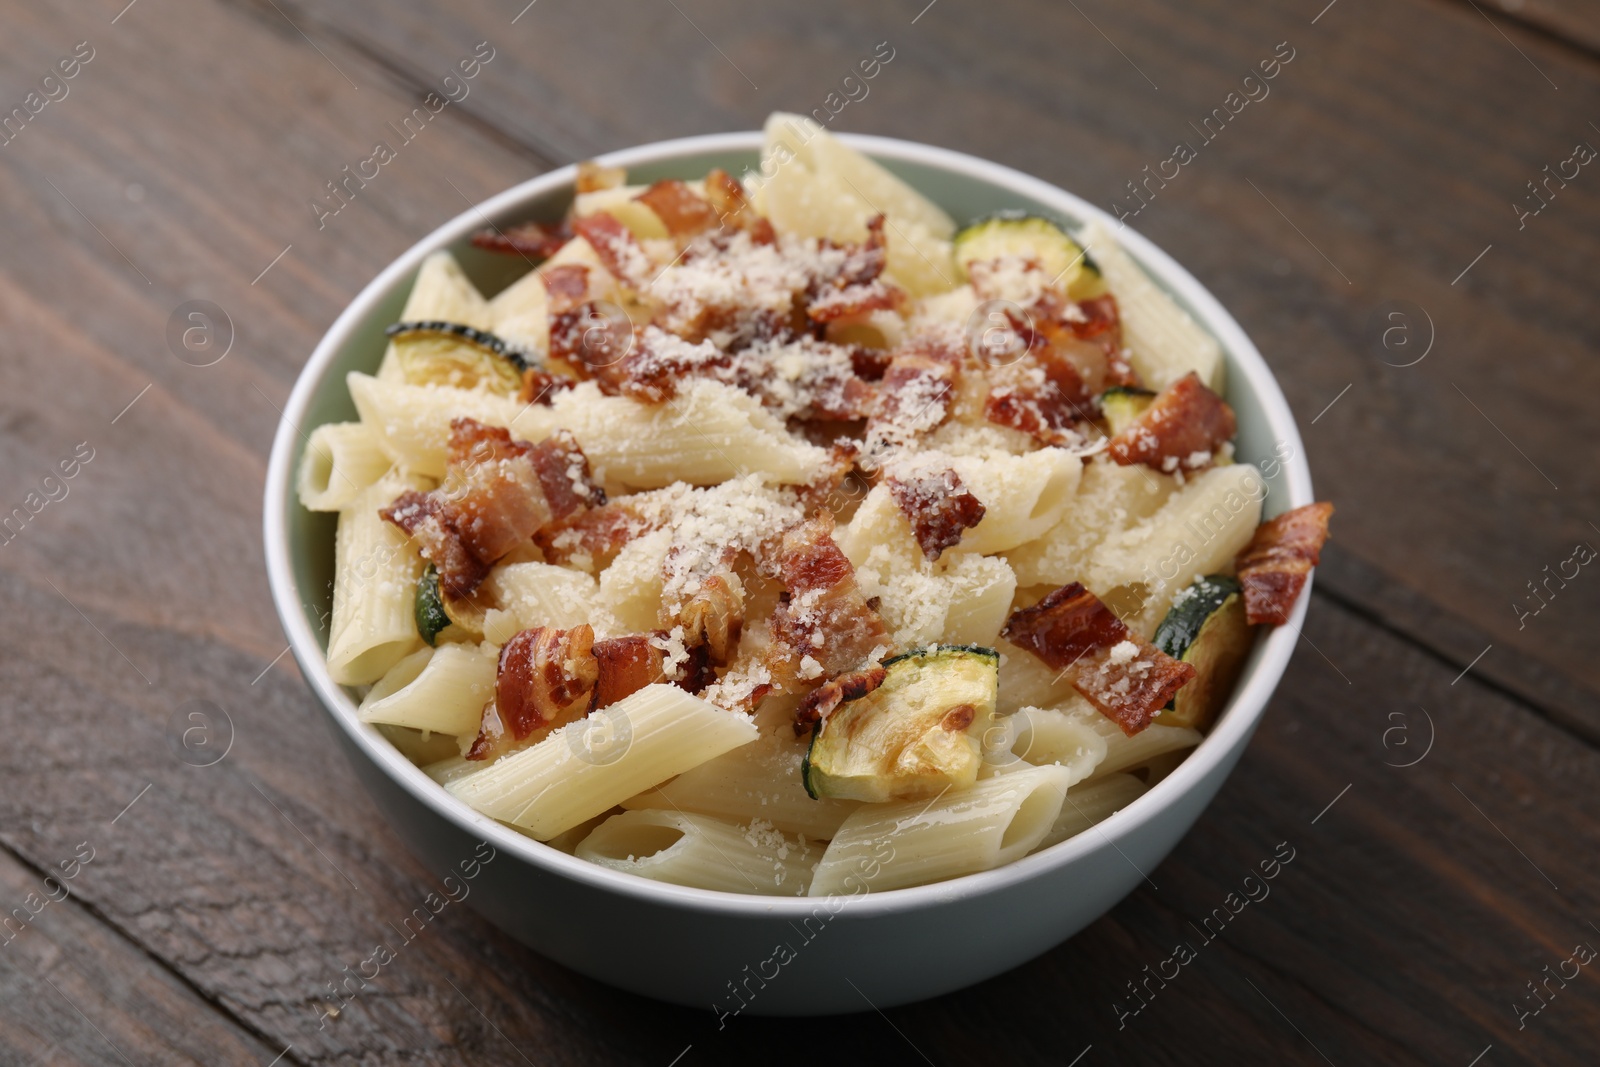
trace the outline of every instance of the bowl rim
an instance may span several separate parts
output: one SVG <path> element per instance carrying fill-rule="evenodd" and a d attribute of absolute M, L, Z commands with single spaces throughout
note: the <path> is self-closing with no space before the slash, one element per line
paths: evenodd
<path fill-rule="evenodd" d="M 492 220 L 514 215 L 529 202 L 574 184 L 576 165 L 567 165 L 525 181 L 470 207 L 419 240 L 368 283 L 331 325 L 298 375 L 274 436 L 264 491 L 264 547 L 272 599 L 299 667 L 326 713 L 357 749 L 411 796 L 458 829 L 541 870 L 616 895 L 667 908 L 724 915 L 794 918 L 828 906 L 829 896 L 774 897 L 691 888 L 659 882 L 584 861 L 507 828 L 455 798 L 413 764 L 373 726 L 359 721 L 355 700 L 329 677 L 322 649 L 305 616 L 291 561 L 288 521 L 294 485 L 293 459 L 303 419 L 334 361 L 368 314 L 433 251 L 452 245 Z M 1310 600 L 1310 581 L 1286 623 L 1261 638 L 1261 654 L 1253 670 L 1241 679 L 1216 727 L 1168 776 L 1096 827 L 1096 835 L 1080 834 L 1002 867 L 921 886 L 873 891 L 846 897 L 841 909 L 857 916 L 906 912 L 997 892 L 1070 864 L 1093 851 L 1114 847 L 1177 805 L 1209 773 L 1245 748 L 1290 660 Z M 1295 418 L 1270 368 L 1238 323 L 1197 279 L 1149 240 L 1083 198 L 1007 166 L 952 150 L 878 135 L 836 134 L 842 141 L 874 157 L 934 168 L 1032 198 L 1081 223 L 1097 222 L 1115 231 L 1123 248 L 1165 287 L 1176 293 L 1227 352 L 1231 385 L 1242 379 L 1261 404 L 1273 439 L 1293 446 L 1282 468 L 1288 508 L 1313 501 L 1309 468 Z M 704 135 L 655 142 L 600 155 L 599 163 L 628 168 L 717 152 L 761 150 L 764 134 L 758 130 Z"/>

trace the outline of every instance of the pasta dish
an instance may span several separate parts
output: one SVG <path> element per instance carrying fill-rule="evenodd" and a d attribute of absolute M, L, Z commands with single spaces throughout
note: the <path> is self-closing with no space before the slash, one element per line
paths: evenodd
<path fill-rule="evenodd" d="M 598 865 L 680 885 L 738 893 L 827 896 L 925 884 L 999 866 L 1078 834 L 1131 802 L 1180 762 L 1224 709 L 1261 626 L 1286 622 L 1327 535 L 1331 505 L 1312 504 L 1261 522 L 1267 478 L 1236 456 L 1222 348 L 1101 229 L 1014 211 L 958 223 L 909 184 L 806 120 L 776 115 L 760 171 L 631 184 L 623 171 L 583 164 L 565 217 L 481 232 L 461 259 L 441 251 L 424 260 L 377 371 L 347 376 L 357 419 L 313 431 L 297 476 L 303 507 L 337 514 L 328 671 L 359 696 L 359 713 L 459 801 L 519 832 Z M 489 264 L 526 270 L 489 298 L 467 276 Z"/>

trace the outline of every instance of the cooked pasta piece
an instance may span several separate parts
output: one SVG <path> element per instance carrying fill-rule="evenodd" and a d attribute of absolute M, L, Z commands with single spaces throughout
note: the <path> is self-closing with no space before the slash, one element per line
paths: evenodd
<path fill-rule="evenodd" d="M 483 769 L 481 763 L 468 760 L 458 754 L 425 765 L 421 769 L 433 780 L 443 786 L 447 786 L 452 782 Z"/>
<path fill-rule="evenodd" d="M 757 818 L 784 832 L 822 840 L 831 838 L 845 820 L 862 805 L 855 801 L 811 798 L 802 784 L 801 765 L 806 745 L 795 740 L 791 731 L 783 729 L 688 770 L 671 781 L 622 802 L 629 809 L 658 808 L 700 813 L 734 821 Z"/>
<path fill-rule="evenodd" d="M 760 822 L 741 826 L 708 816 L 671 810 L 649 809 L 621 813 L 606 820 L 584 838 L 574 852 L 578 857 L 606 867 L 673 884 L 728 892 L 767 895 L 804 895 L 820 850 L 802 838 L 792 838 Z"/>
<path fill-rule="evenodd" d="M 592 832 L 609 819 L 620 813 L 617 809 L 610 809 L 605 812 L 581 823 L 549 839 L 545 843 L 555 849 L 570 855 L 574 855 L 578 847 Z"/>
<path fill-rule="evenodd" d="M 569 628 L 594 621 L 598 584 L 593 576 L 579 570 L 538 562 L 507 562 L 493 569 L 481 590 L 482 596 L 508 614 L 518 630 L 542 626 Z"/>
<path fill-rule="evenodd" d="M 531 747 L 513 753 L 476 772 L 452 781 L 447 787 L 454 796 L 488 816 L 513 825 L 539 840 L 546 840 L 686 770 L 755 739 L 758 731 L 746 716 L 727 712 L 668 684 L 652 684 L 607 708 L 559 729 Z"/>
<path fill-rule="evenodd" d="M 543 274 L 538 271 L 530 271 L 489 301 L 488 308 L 493 334 L 526 351 L 548 354 L 550 298 Z"/>
<path fill-rule="evenodd" d="M 1056 764 L 1067 768 L 1071 776 L 1070 786 L 1090 776 L 1106 758 L 1110 738 L 1084 716 L 1071 714 L 1055 708 L 1024 707 L 1014 715 L 1016 737 L 1010 749 L 1024 761 L 1036 765 Z M 1102 715 L 1090 708 L 1097 717 L 1104 719 Z"/>
<path fill-rule="evenodd" d="M 1177 488 L 1174 477 L 1139 466 L 1121 466 L 1100 455 L 1085 465 L 1078 487 L 1059 521 L 1039 537 L 1005 552 L 1020 585 L 1062 585 L 1089 574 L 1097 549 L 1113 535 L 1134 526 L 1158 512 Z"/>
<path fill-rule="evenodd" d="M 1071 774 L 1064 768 L 1049 765 L 986 778 L 965 789 L 948 791 L 930 802 L 914 801 L 866 805 L 846 820 L 829 844 L 811 882 L 810 896 L 882 890 L 919 885 L 986 870 L 1008 863 L 1032 851 L 1051 829 L 1060 812 Z"/>
<path fill-rule="evenodd" d="M 347 378 L 348 386 L 363 423 L 372 428 L 379 446 L 392 461 L 413 473 L 439 479 L 446 473 L 452 420 L 467 417 L 489 426 L 513 428 L 514 436 L 527 440 L 540 440 L 550 432 L 545 408 L 521 405 L 514 399 L 487 392 L 432 385 L 411 385 L 352 372 Z"/>
<path fill-rule="evenodd" d="M 1216 573 L 1230 567 L 1236 554 L 1248 544 L 1258 524 L 1267 486 L 1254 466 L 1233 463 L 1194 475 L 1158 511 L 1134 526 L 1111 535 L 1096 549 L 1085 582 L 1093 588 L 1109 591 L 1122 586 L 1139 585 L 1143 601 L 1139 626 L 1129 625 L 1146 636 L 1165 615 L 1177 593 L 1199 575 Z"/>
<path fill-rule="evenodd" d="M 659 488 L 680 481 L 696 485 L 712 485 L 752 472 L 778 484 L 805 485 L 826 459 L 825 451 L 792 434 L 749 393 L 716 381 L 699 379 L 686 383 L 673 400 L 651 405 L 622 397 L 602 395 L 595 385 L 587 384 L 558 395 L 547 412 L 550 426 L 571 430 L 593 463 L 613 480 L 634 489 Z"/>
<path fill-rule="evenodd" d="M 347 686 L 374 683 L 406 655 L 421 644 L 414 616 L 415 587 L 423 566 L 415 543 L 379 516 L 378 510 L 415 485 L 415 480 L 391 474 L 361 492 L 339 516 L 335 544 L 335 572 L 328 652 L 329 672 L 334 681 Z"/>
<path fill-rule="evenodd" d="M 1126 342 L 1131 351 L 1131 362 L 1146 387 L 1161 390 L 1193 370 L 1214 392 L 1223 392 L 1225 364 L 1220 344 L 1165 292 L 1143 270 L 1100 225 L 1092 225 L 1085 234 L 1085 244 L 1100 269 L 1105 282 L 1118 299 Z"/>
<path fill-rule="evenodd" d="M 363 722 L 387 724 L 459 736 L 477 729 L 485 703 L 494 696 L 497 649 L 490 645 L 444 644 L 434 649 L 425 648 L 406 657 L 387 672 L 370 691 L 358 709 Z"/>
<path fill-rule="evenodd" d="M 1078 834 L 1101 822 L 1126 806 L 1146 791 L 1147 786 L 1132 774 L 1114 773 L 1090 780 L 1069 790 L 1056 820 L 1034 851 L 1044 849 Z"/>
<path fill-rule="evenodd" d="M 373 484 L 389 470 L 393 462 L 380 446 L 371 428 L 363 423 L 332 423 L 318 427 L 309 437 L 297 477 L 297 490 L 302 506 L 311 511 L 339 511 L 350 505 L 362 490 Z"/>

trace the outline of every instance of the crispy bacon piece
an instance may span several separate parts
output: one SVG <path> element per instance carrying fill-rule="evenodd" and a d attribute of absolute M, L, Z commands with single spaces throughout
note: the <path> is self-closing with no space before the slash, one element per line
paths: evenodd
<path fill-rule="evenodd" d="M 824 510 L 831 513 L 839 511 L 848 497 L 864 496 L 866 489 L 857 478 L 854 490 L 846 484 L 851 480 L 860 451 L 860 446 L 847 436 L 836 439 L 829 447 L 828 456 L 811 481 L 797 490 L 797 502 L 805 515 L 810 516 Z"/>
<path fill-rule="evenodd" d="M 646 205 L 659 217 L 671 236 L 693 236 L 716 227 L 720 222 L 717 210 L 704 198 L 695 193 L 682 180 L 669 179 L 656 182 L 633 199 Z"/>
<path fill-rule="evenodd" d="M 809 302 L 806 315 L 814 322 L 825 323 L 859 317 L 877 310 L 892 310 L 904 303 L 905 293 L 897 287 L 876 279 L 871 282 L 830 290 Z"/>
<path fill-rule="evenodd" d="M 887 450 L 910 443 L 917 435 L 934 429 L 947 418 L 959 380 L 962 358 L 956 336 L 947 331 L 934 330 L 917 334 L 895 349 L 878 388 L 878 406 L 868 423 L 866 455 L 870 461 L 879 462 Z"/>
<path fill-rule="evenodd" d="M 730 229 L 741 229 L 749 232 L 754 243 L 770 245 L 776 242 L 776 236 L 769 220 L 758 214 L 750 203 L 742 185 L 723 169 L 710 170 L 705 179 L 707 199 L 718 215 L 721 226 Z"/>
<path fill-rule="evenodd" d="M 475 233 L 472 239 L 473 246 L 492 252 L 519 255 L 539 262 L 555 254 L 573 235 L 565 221 L 555 224 L 526 222 L 503 229 L 490 227 Z"/>
<path fill-rule="evenodd" d="M 591 711 L 606 707 L 650 684 L 665 680 L 663 669 L 664 653 L 652 644 L 648 635 L 629 635 L 596 642 L 593 650 L 598 666 L 598 681 L 592 693 Z"/>
<path fill-rule="evenodd" d="M 910 523 L 917 542 L 927 560 L 936 561 L 944 550 L 959 543 L 963 531 L 977 525 L 985 515 L 986 507 L 966 488 L 957 471 L 947 467 L 919 469 L 913 464 L 895 464 L 887 470 L 886 479 L 892 498 Z"/>
<path fill-rule="evenodd" d="M 1030 343 L 1029 350 L 1014 362 L 989 371 L 988 376 L 992 386 L 984 402 L 985 418 L 994 423 L 1024 432 L 1046 444 L 1057 445 L 1077 443 L 1082 437 L 1074 427 L 1089 416 L 1091 397 L 1085 381 L 1072 361 L 1048 343 Z"/>
<path fill-rule="evenodd" d="M 1001 632 L 1006 639 L 1037 656 L 1047 666 L 1063 672 L 1075 688 L 1130 736 L 1143 730 L 1183 684 L 1197 673 L 1192 665 L 1178 661 L 1145 642 L 1139 641 L 1102 601 L 1078 582 L 1056 589 L 1032 607 L 1013 612 Z"/>
<path fill-rule="evenodd" d="M 765 553 L 791 596 L 779 604 L 771 616 L 771 643 L 765 660 L 776 688 L 791 688 L 802 679 L 803 659 L 810 658 L 816 666 L 805 672 L 814 678 L 857 669 L 877 651 L 890 649 L 892 643 L 881 617 L 867 602 L 856 581 L 853 567 L 832 537 L 833 518 L 826 512 L 786 528 Z"/>
<path fill-rule="evenodd" d="M 1164 389 L 1141 415 L 1110 441 L 1108 453 L 1113 461 L 1124 466 L 1139 463 L 1165 472 L 1198 470 L 1210 465 L 1213 452 L 1237 433 L 1235 416 L 1230 406 L 1201 382 L 1197 374 L 1192 371 L 1183 378 Z"/>
<path fill-rule="evenodd" d="M 572 310 L 592 299 L 590 284 L 590 269 L 586 264 L 566 263 L 540 270 L 549 296 L 549 311 L 553 315 Z"/>
<path fill-rule="evenodd" d="M 1331 503 L 1317 502 L 1297 508 L 1260 524 L 1251 541 L 1236 557 L 1237 570 L 1249 623 L 1279 625 L 1286 622 L 1312 568 L 1319 562 L 1321 550 L 1328 536 L 1330 519 L 1335 509 Z"/>
<path fill-rule="evenodd" d="M 535 533 L 533 538 L 548 562 L 595 572 L 604 569 L 628 542 L 654 528 L 653 524 L 644 519 L 633 504 L 624 499 L 581 511 L 564 519 L 553 521 Z"/>
<path fill-rule="evenodd" d="M 379 514 L 417 539 L 422 554 L 438 569 L 442 591 L 456 599 L 472 596 L 494 562 L 554 519 L 562 519 L 605 501 L 603 491 L 591 481 L 587 460 L 571 434 L 562 430 L 536 445 L 512 439 L 508 430 L 461 418 L 452 421 L 446 476 L 440 487 L 427 493 L 406 492 Z"/>
<path fill-rule="evenodd" d="M 589 301 L 551 315 L 549 337 L 549 357 L 583 378 L 603 378 L 617 373 L 614 368 L 631 354 L 637 342 L 632 321 L 621 308 L 603 301 Z"/>
<path fill-rule="evenodd" d="M 586 706 L 600 674 L 592 651 L 595 642 L 592 628 L 586 624 L 568 630 L 540 627 L 519 632 L 502 648 L 498 663 L 495 704 L 501 719 L 515 740 L 525 740 L 533 730 L 552 723 L 574 706 Z"/>
<path fill-rule="evenodd" d="M 797 737 L 804 736 L 837 708 L 839 704 L 865 696 L 880 686 L 886 676 L 886 669 L 880 666 L 874 666 L 836 676 L 805 696 L 796 710 L 793 727 Z"/>
<path fill-rule="evenodd" d="M 607 270 L 624 285 L 635 290 L 642 290 L 647 286 L 654 274 L 652 261 L 631 231 L 612 215 L 601 212 L 574 219 L 571 224 L 574 232 L 588 241 Z"/>
<path fill-rule="evenodd" d="M 637 336 L 631 350 L 621 359 L 608 365 L 592 368 L 603 391 L 622 395 L 646 403 L 661 403 L 677 395 L 679 383 L 693 377 L 728 368 L 734 358 L 708 341 L 692 343 L 652 325 L 644 328 Z"/>
<path fill-rule="evenodd" d="M 537 404 L 550 407 L 556 394 L 574 387 L 577 383 L 573 379 L 553 373 L 540 367 L 528 367 L 523 373 L 522 384 L 518 394 L 518 401 L 524 404 Z"/>
<path fill-rule="evenodd" d="M 472 596 L 487 576 L 489 565 L 477 559 L 467 548 L 457 528 L 455 510 L 436 491 L 425 493 L 411 490 L 402 494 L 379 513 L 381 517 L 399 527 L 417 542 L 421 555 L 435 566 L 439 576 L 441 592 L 457 600 Z"/>
<path fill-rule="evenodd" d="M 626 183 L 626 169 L 619 167 L 610 167 L 604 166 L 592 160 L 578 162 L 576 169 L 575 190 L 579 194 L 618 188 Z"/>
<path fill-rule="evenodd" d="M 498 660 L 495 699 L 485 708 L 478 736 L 465 755 L 470 761 L 495 758 L 516 746 L 587 713 L 601 673 L 591 626 L 582 625 L 567 631 L 543 626 L 519 632 L 502 647 Z"/>
<path fill-rule="evenodd" d="M 484 708 L 479 734 L 465 756 L 473 761 L 497 758 L 512 750 L 539 741 L 555 729 L 617 702 L 650 684 L 670 681 L 691 692 L 698 692 L 715 679 L 704 650 L 693 650 L 671 678 L 665 671 L 664 634 L 639 634 L 594 641 L 592 628 L 585 624 L 569 630 L 539 627 L 519 632 L 503 647 L 498 661 L 495 699 Z"/>

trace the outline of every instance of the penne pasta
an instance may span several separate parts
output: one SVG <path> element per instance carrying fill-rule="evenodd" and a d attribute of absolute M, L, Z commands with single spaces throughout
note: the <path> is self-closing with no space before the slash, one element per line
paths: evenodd
<path fill-rule="evenodd" d="M 802 838 L 791 838 L 761 822 L 741 826 L 704 815 L 648 808 L 612 816 L 587 835 L 575 849 L 575 856 L 613 869 L 673 884 L 720 891 L 766 895 L 804 895 L 820 850 Z"/>
<path fill-rule="evenodd" d="M 546 840 L 690 768 L 754 740 L 758 731 L 746 716 L 724 711 L 669 684 L 653 684 L 598 712 L 555 731 L 533 746 L 510 754 L 473 773 L 449 782 L 450 793 L 484 814 L 507 823 L 540 840 Z"/>
<path fill-rule="evenodd" d="M 415 544 L 405 534 L 379 517 L 378 511 L 406 489 L 415 488 L 415 480 L 391 474 L 361 492 L 339 516 L 335 544 L 335 573 L 328 653 L 329 673 L 339 685 L 373 684 L 406 655 L 421 644 L 414 616 L 415 587 L 423 566 Z"/>
<path fill-rule="evenodd" d="M 358 708 L 363 722 L 380 723 L 454 735 L 477 733 L 485 704 L 494 698 L 497 649 L 491 645 L 444 644 L 434 649 L 425 648 L 402 659 L 377 682 Z"/>
<path fill-rule="evenodd" d="M 1045 838 L 1059 815 L 1070 775 L 1064 767 L 1038 767 L 983 779 L 968 788 L 950 791 L 929 802 L 913 801 L 866 805 L 845 821 L 825 851 L 811 882 L 810 895 L 883 890 L 930 883 L 999 866 L 1029 853 Z"/>
<path fill-rule="evenodd" d="M 1147 786 L 1131 774 L 1115 773 L 1098 778 L 1069 789 L 1056 820 L 1034 851 L 1041 850 L 1080 833 L 1101 822 L 1145 793 Z"/>
<path fill-rule="evenodd" d="M 309 437 L 297 476 L 297 491 L 302 506 L 311 511 L 339 511 L 349 506 L 362 491 L 376 482 L 391 468 L 392 461 L 379 444 L 370 426 L 363 423 L 336 423 L 319 426 Z"/>
<path fill-rule="evenodd" d="M 622 802 L 627 809 L 658 808 L 699 813 L 737 822 L 757 818 L 783 832 L 824 840 L 832 837 L 844 820 L 862 806 L 856 801 L 811 798 L 802 784 L 801 765 L 806 745 L 793 737 L 792 731 L 783 730 L 709 760 L 656 788 Z"/>
<path fill-rule="evenodd" d="M 1135 262 L 1098 223 L 1085 232 L 1085 243 L 1109 288 L 1117 295 L 1124 326 L 1125 340 L 1132 353 L 1131 362 L 1147 387 L 1159 391 L 1193 370 L 1213 390 L 1220 393 L 1224 388 L 1225 364 L 1220 344 L 1166 293 Z"/>

